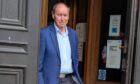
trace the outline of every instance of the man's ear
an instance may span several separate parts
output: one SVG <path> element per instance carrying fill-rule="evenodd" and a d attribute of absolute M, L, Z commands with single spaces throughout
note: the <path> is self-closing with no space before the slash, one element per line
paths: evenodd
<path fill-rule="evenodd" d="M 52 14 L 52 18 L 54 19 L 54 14 Z"/>
<path fill-rule="evenodd" d="M 52 11 L 52 17 L 54 20 L 54 13 Z"/>

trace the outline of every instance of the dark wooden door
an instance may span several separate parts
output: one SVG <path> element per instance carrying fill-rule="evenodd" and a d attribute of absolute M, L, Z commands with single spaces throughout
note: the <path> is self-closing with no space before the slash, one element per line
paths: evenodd
<path fill-rule="evenodd" d="M 40 4 L 40 0 L 0 0 L 0 84 L 37 84 L 37 76 L 38 58 L 38 54 L 39 32 L 39 22 Z"/>

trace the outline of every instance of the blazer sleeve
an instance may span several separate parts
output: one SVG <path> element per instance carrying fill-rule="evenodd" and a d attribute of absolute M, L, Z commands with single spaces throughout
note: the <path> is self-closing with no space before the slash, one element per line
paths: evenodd
<path fill-rule="evenodd" d="M 41 30 L 40 33 L 40 54 L 39 59 L 40 57 L 39 64 L 39 69 L 38 78 L 39 84 L 44 84 L 43 71 L 43 64 L 45 51 L 45 36 L 43 34 L 43 30 Z"/>

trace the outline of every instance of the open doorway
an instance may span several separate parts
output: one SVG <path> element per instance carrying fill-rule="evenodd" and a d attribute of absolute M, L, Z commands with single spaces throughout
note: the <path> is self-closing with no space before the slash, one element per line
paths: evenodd
<path fill-rule="evenodd" d="M 86 49 L 86 58 L 85 65 L 84 70 L 85 68 L 84 80 L 86 84 L 93 84 L 91 83 L 98 84 L 131 84 L 131 82 L 125 82 L 129 80 L 130 80 L 131 76 L 132 62 L 133 50 L 132 48 L 134 48 L 134 31 L 135 27 L 134 26 L 135 22 L 134 25 L 132 30 L 132 23 L 134 22 L 130 21 L 133 20 L 135 21 L 135 18 L 133 18 L 136 14 L 137 13 L 133 11 L 136 9 L 136 1 L 128 0 L 119 0 L 115 1 L 109 0 L 89 0 L 88 6 L 88 21 L 87 19 L 88 25 L 88 33 L 87 37 L 88 39 Z M 113 47 L 115 47 L 114 44 L 118 46 L 116 47 L 120 52 L 117 53 L 117 57 L 119 58 L 115 58 L 113 62 L 113 58 L 109 59 L 111 53 L 109 52 L 111 48 L 109 48 L 110 46 L 110 44 L 112 45 L 113 44 Z M 115 43 L 111 43 L 107 42 L 110 41 Z M 107 53 L 110 53 L 108 57 Z M 115 63 L 117 65 L 112 65 Z M 131 41 L 130 39 L 131 37 Z M 129 69 L 128 67 L 129 65 Z"/>
<path fill-rule="evenodd" d="M 102 14 L 101 25 L 100 42 L 99 55 L 99 59 L 98 64 L 99 62 L 98 69 L 98 77 L 97 79 L 101 81 L 106 81 L 121 82 L 122 69 L 125 69 L 126 65 L 124 65 L 126 61 L 126 51 L 125 53 L 121 46 L 125 45 L 124 44 L 125 37 L 126 33 L 126 26 L 127 8 L 127 0 L 119 0 L 115 1 L 109 0 L 103 0 L 102 3 Z M 116 49 L 115 47 L 116 45 Z"/>

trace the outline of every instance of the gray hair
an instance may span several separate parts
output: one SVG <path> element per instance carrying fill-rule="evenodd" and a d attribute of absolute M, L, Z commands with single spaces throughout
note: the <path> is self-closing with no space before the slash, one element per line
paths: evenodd
<path fill-rule="evenodd" d="M 54 4 L 52 11 L 52 14 L 56 13 L 55 12 L 56 7 L 57 9 L 57 6 L 61 4 L 66 6 L 69 10 L 70 12 L 70 7 L 66 4 L 62 2 L 57 2 L 59 3 Z"/>

